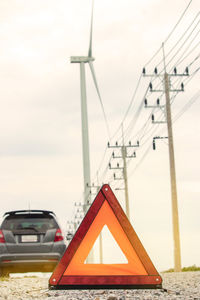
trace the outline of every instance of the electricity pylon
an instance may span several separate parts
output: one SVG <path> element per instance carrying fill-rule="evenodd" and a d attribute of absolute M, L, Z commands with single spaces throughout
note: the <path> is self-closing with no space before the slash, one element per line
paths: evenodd
<path fill-rule="evenodd" d="M 166 121 L 155 122 L 154 115 L 152 115 L 152 123 L 167 123 L 168 137 L 155 137 L 153 141 L 153 146 L 155 150 L 155 138 L 168 138 L 169 157 L 170 169 L 171 194 L 172 208 L 173 235 L 174 243 L 174 272 L 181 272 L 181 257 L 180 236 L 179 227 L 178 204 L 177 196 L 176 177 L 175 165 L 174 146 L 173 135 L 172 124 L 171 111 L 170 96 L 170 92 L 184 92 L 184 86 L 182 82 L 180 89 L 170 89 L 170 76 L 189 76 L 188 68 L 186 67 L 184 74 L 178 74 L 176 67 L 173 74 L 168 74 L 166 68 L 164 49 L 164 44 L 163 46 L 164 70 L 164 74 L 160 75 L 157 71 L 157 68 L 155 68 L 153 76 L 162 76 L 164 84 L 164 90 L 166 102 L 165 103 L 165 109 Z M 163 90 L 154 89 L 151 81 L 149 85 L 150 92 L 163 92 Z M 143 69 L 143 75 L 152 77 L 152 75 L 146 75 L 146 71 L 147 70 Z M 147 105 L 147 101 L 145 98 L 145 107 L 154 107 Z M 161 106 L 157 99 L 157 107 L 161 107 Z"/>
<path fill-rule="evenodd" d="M 114 152 L 112 154 L 112 158 L 115 159 L 122 159 L 123 161 L 123 165 L 121 168 L 118 163 L 116 167 L 111 166 L 111 163 L 109 163 L 109 168 L 111 169 L 122 170 L 122 177 L 117 177 L 114 172 L 114 180 L 123 180 L 124 182 L 125 200 L 125 208 L 126 214 L 129 220 L 130 220 L 130 213 L 129 202 L 128 185 L 127 166 L 127 164 L 126 159 L 136 157 L 136 155 L 135 151 L 129 155 L 127 150 L 128 148 L 139 147 L 139 142 L 138 140 L 136 145 L 132 145 L 130 141 L 128 145 L 126 145 L 124 144 L 124 140 L 123 129 L 122 130 L 122 145 L 118 145 L 117 141 L 115 145 L 110 145 L 110 143 L 108 143 L 108 147 L 111 148 L 120 148 L 121 150 L 121 155 L 116 156 Z"/>

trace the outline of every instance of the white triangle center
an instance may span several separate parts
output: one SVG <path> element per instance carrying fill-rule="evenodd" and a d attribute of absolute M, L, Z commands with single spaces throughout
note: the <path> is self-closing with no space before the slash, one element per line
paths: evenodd
<path fill-rule="evenodd" d="M 101 232 L 102 242 L 102 250 L 103 264 L 127 264 L 128 262 L 126 257 L 111 233 L 107 225 L 104 225 L 104 226 Z M 91 252 L 93 249 L 93 263 L 95 264 L 100 263 L 100 247 L 99 236 L 92 247 Z M 89 255 L 87 256 L 90 256 L 90 252 Z M 86 262 L 87 261 L 83 262 L 86 263 Z"/>

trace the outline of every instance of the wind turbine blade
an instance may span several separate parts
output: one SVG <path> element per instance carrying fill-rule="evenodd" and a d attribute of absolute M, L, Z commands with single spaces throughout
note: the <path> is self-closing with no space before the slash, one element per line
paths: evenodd
<path fill-rule="evenodd" d="M 92 57 L 92 42 L 93 28 L 93 16 L 94 4 L 94 0 L 92 2 L 92 7 L 91 18 L 90 33 L 90 39 L 89 44 L 88 57 Z"/>
<path fill-rule="evenodd" d="M 89 64 L 93 79 L 96 89 L 100 102 L 103 113 L 104 118 L 106 125 L 106 127 L 109 139 L 110 141 L 110 132 L 107 119 L 104 108 L 101 96 L 99 91 L 98 84 L 97 82 L 95 73 L 93 63 L 92 61 L 89 61 Z"/>

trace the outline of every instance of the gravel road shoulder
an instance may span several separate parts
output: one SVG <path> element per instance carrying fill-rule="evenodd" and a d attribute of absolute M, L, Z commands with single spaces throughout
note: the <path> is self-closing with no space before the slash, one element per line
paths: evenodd
<path fill-rule="evenodd" d="M 145 300 L 168 299 L 191 299 L 200 300 L 200 272 L 184 272 L 180 273 L 167 273 L 161 274 L 163 281 L 163 289 L 153 290 L 81 290 L 48 290 L 48 274 L 43 274 L 36 276 L 12 277 L 8 279 L 0 279 L 0 299 L 5 299 L 10 300 L 19 299 L 23 300 L 28 299 L 47 299 L 51 300 L 55 299 L 60 300 L 86 300 L 90 299 L 99 300 L 137 300 L 141 299 Z"/>

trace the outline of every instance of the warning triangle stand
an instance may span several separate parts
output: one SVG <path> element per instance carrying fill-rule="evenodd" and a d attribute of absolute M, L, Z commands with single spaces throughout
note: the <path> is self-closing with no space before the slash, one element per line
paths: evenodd
<path fill-rule="evenodd" d="M 54 271 L 49 280 L 49 287 L 52 289 L 133 289 L 162 288 L 162 279 L 150 259 L 133 228 L 112 191 L 109 185 L 103 185 L 79 227 L 60 261 Z M 118 264 L 84 264 L 87 257 L 102 229 L 106 225 L 116 241 L 127 259 L 128 263 Z"/>

